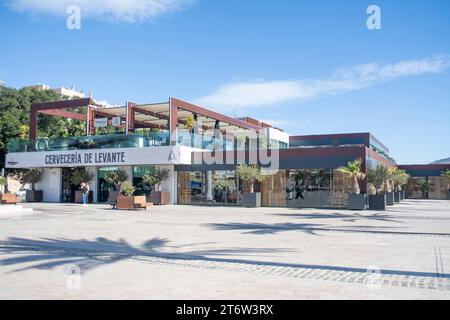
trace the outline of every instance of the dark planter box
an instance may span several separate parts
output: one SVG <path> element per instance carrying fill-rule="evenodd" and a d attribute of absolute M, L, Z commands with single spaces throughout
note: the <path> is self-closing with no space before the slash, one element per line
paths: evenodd
<path fill-rule="evenodd" d="M 394 206 L 395 203 L 394 198 L 394 192 L 387 192 L 386 194 L 385 192 L 386 198 L 386 205 L 389 206 Z"/>
<path fill-rule="evenodd" d="M 167 205 L 169 202 L 169 194 L 168 192 L 164 192 L 159 191 L 155 192 L 152 192 L 151 195 L 151 202 L 155 205 Z"/>
<path fill-rule="evenodd" d="M 403 191 L 400 191 L 400 200 L 404 200 L 405 198 L 405 190 L 401 190 Z"/>
<path fill-rule="evenodd" d="M 369 198 L 369 210 L 385 211 L 386 209 L 386 195 L 384 194 L 380 194 L 382 195 L 370 195 Z"/>
<path fill-rule="evenodd" d="M 244 207 L 250 207 L 252 208 L 257 207 L 261 207 L 261 193 L 249 193 L 249 192 L 243 194 L 243 198 L 242 203 Z"/>
<path fill-rule="evenodd" d="M 82 192 L 78 190 L 76 191 L 75 192 L 75 203 L 83 203 L 82 198 Z M 93 203 L 93 191 L 89 191 L 88 198 L 88 203 Z"/>
<path fill-rule="evenodd" d="M 399 203 L 401 199 L 401 192 L 394 192 L 394 201 L 395 203 Z"/>
<path fill-rule="evenodd" d="M 43 198 L 43 191 L 41 190 L 27 190 L 26 193 L 26 201 L 29 202 L 41 202 Z"/>
<path fill-rule="evenodd" d="M 349 194 L 348 205 L 348 209 L 351 210 L 364 210 L 366 209 L 367 199 L 367 195 L 365 194 Z"/>
<path fill-rule="evenodd" d="M 447 196 L 447 200 L 450 200 L 450 190 L 448 190 Z"/>

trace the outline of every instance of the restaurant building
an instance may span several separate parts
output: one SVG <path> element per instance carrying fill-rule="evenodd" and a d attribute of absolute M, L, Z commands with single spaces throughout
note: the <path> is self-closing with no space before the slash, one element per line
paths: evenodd
<path fill-rule="evenodd" d="M 259 164 L 267 178 L 256 185 L 255 192 L 261 192 L 262 206 L 346 208 L 351 187 L 350 178 L 336 169 L 358 158 L 362 159 L 363 170 L 374 167 L 380 162 L 388 166 L 395 166 L 388 149 L 370 133 L 361 133 L 305 136 L 291 136 L 281 129 L 248 117 L 236 119 L 176 98 L 170 98 L 167 102 L 148 104 L 139 104 L 127 102 L 125 106 L 104 108 L 89 98 L 51 102 L 32 105 L 30 113 L 30 131 L 28 141 L 11 141 L 6 158 L 6 168 L 43 168 L 43 178 L 36 188 L 44 191 L 44 202 L 72 202 L 75 187 L 67 179 L 73 169 L 83 167 L 95 177 L 90 183 L 94 203 L 107 202 L 111 187 L 104 178 L 107 173 L 119 168 L 125 171 L 139 194 L 150 195 L 151 190 L 142 183 L 143 174 L 153 172 L 157 167 L 169 170 L 169 178 L 162 183 L 162 190 L 170 194 L 169 204 L 240 205 L 242 192 L 249 191 L 249 186 L 236 176 L 236 166 L 242 163 Z M 58 138 L 37 137 L 38 114 L 44 114 L 86 122 L 86 135 L 78 137 Z M 361 192 L 366 192 L 366 182 L 361 181 Z M 109 127 L 109 134 L 100 134 Z"/>

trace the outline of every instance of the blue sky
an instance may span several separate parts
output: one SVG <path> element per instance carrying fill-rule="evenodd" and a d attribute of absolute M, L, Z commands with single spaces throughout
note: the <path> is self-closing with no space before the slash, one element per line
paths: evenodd
<path fill-rule="evenodd" d="M 0 79 L 13 88 L 42 82 L 54 87 L 74 85 L 85 92 L 92 91 L 96 99 L 122 105 L 127 99 L 140 103 L 166 101 L 172 96 L 196 102 L 233 116 L 247 115 L 270 122 L 292 134 L 314 134 L 370 131 L 391 149 L 391 155 L 400 163 L 426 163 L 450 156 L 450 1 L 378 1 L 348 0 L 344 1 L 250 0 L 136 0 L 109 2 L 94 0 L 40 0 L 1 0 L 0 5 L 0 32 L 2 43 L 0 54 Z M 65 7 L 69 4 L 79 4 L 82 10 L 81 30 L 67 30 Z M 382 30 L 368 30 L 366 9 L 371 3 L 381 7 Z"/>

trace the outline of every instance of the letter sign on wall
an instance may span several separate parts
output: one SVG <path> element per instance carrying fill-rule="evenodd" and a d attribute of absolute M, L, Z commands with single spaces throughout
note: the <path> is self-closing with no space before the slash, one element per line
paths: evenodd
<path fill-rule="evenodd" d="M 108 120 L 107 118 L 96 118 L 94 121 L 94 127 L 97 128 L 102 127 L 106 127 L 108 123 L 107 124 Z"/>
<path fill-rule="evenodd" d="M 117 127 L 121 125 L 121 117 L 113 117 L 112 120 L 112 126 Z"/>

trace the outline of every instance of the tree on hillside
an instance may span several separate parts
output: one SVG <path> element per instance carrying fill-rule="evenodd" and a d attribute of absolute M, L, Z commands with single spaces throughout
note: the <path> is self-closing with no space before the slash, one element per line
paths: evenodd
<path fill-rule="evenodd" d="M 8 139 L 27 139 L 29 120 L 29 114 L 32 103 L 40 103 L 60 100 L 59 95 L 50 90 L 41 91 L 31 88 L 27 88 L 17 89 L 0 86 L 0 150 L 7 150 Z M 67 137 L 71 135 L 83 135 L 85 131 L 85 126 L 84 122 L 80 121 L 45 115 L 41 114 L 38 121 L 38 136 L 43 137 Z"/>

